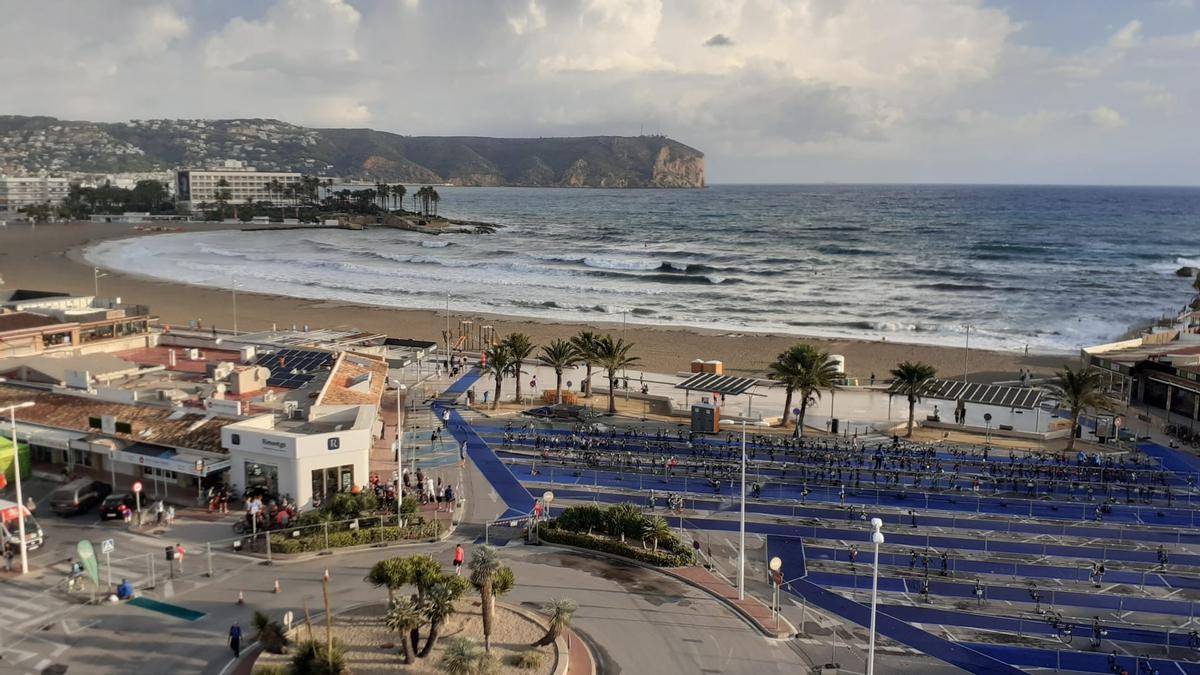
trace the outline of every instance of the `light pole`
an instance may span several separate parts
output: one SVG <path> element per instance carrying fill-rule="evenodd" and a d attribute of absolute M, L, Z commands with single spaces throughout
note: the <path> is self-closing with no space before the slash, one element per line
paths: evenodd
<path fill-rule="evenodd" d="M 398 384 L 396 392 L 396 425 L 397 429 L 396 444 L 397 476 L 397 505 L 398 527 L 401 527 L 402 512 L 403 504 L 403 488 L 404 484 L 403 480 L 402 445 L 404 429 L 403 423 L 401 397 L 407 390 L 406 384 Z"/>
<path fill-rule="evenodd" d="M 968 367 L 969 343 L 969 334 L 974 325 L 969 324 L 964 324 L 963 327 L 965 331 L 964 358 L 964 367 L 963 382 L 965 385 L 967 381 Z"/>
<path fill-rule="evenodd" d="M 872 539 L 874 547 L 871 603 L 868 654 L 866 675 L 873 675 L 875 648 L 876 626 L 877 590 L 879 566 L 879 547 L 884 541 L 884 536 L 881 530 L 882 524 L 881 518 L 872 518 L 870 522 L 873 528 Z"/>
<path fill-rule="evenodd" d="M 769 562 L 769 566 L 771 573 L 771 577 L 773 589 L 773 596 L 772 611 L 775 621 L 776 629 L 778 626 L 778 615 L 780 610 L 779 599 L 780 586 L 782 582 L 782 571 L 781 573 L 782 562 L 779 557 L 772 557 Z M 800 629 L 803 630 L 803 624 Z"/>
<path fill-rule="evenodd" d="M 745 526 L 746 500 L 746 465 L 747 461 L 746 448 L 746 419 L 739 420 L 742 430 L 740 478 L 740 505 L 739 528 L 739 551 L 737 573 L 737 586 L 739 600 L 745 600 L 745 581 L 744 574 L 745 570 L 746 546 Z M 734 423 L 734 420 L 721 420 L 722 423 L 727 422 Z"/>
<path fill-rule="evenodd" d="M 237 282 L 236 277 L 232 277 L 231 280 L 232 307 L 233 313 L 233 330 L 235 337 L 238 333 L 237 319 L 238 315 L 237 311 L 236 292 Z"/>
<path fill-rule="evenodd" d="M 21 479 L 20 455 L 17 438 L 16 410 L 34 406 L 35 402 L 27 401 L 4 408 L 10 413 L 13 451 L 13 463 L 15 478 L 15 487 L 18 519 L 18 531 L 21 568 L 21 575 L 28 574 L 28 564 L 25 522 L 26 516 L 24 512 L 25 507 L 23 500 Z"/>
<path fill-rule="evenodd" d="M 99 267 L 94 267 L 93 271 L 94 275 L 94 296 L 97 300 L 99 297 L 99 293 L 98 282 L 99 278 L 109 275 L 106 273 L 101 271 Z"/>

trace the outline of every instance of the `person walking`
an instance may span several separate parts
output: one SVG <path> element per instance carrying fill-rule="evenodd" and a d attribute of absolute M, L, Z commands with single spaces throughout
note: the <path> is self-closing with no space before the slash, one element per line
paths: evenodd
<path fill-rule="evenodd" d="M 183 576 L 183 563 L 185 552 L 185 550 L 181 543 L 177 542 L 175 546 L 175 560 L 179 576 Z"/>
<path fill-rule="evenodd" d="M 156 519 L 156 525 L 161 525 L 165 515 L 165 506 L 162 499 L 158 499 L 155 503 L 154 507 Z"/>
<path fill-rule="evenodd" d="M 13 566 L 13 560 L 14 554 L 12 545 L 6 541 L 3 545 L 3 555 L 5 563 L 5 568 L 6 572 L 12 572 Z"/>
<path fill-rule="evenodd" d="M 464 467 L 466 463 L 466 458 L 467 442 L 464 440 L 461 444 L 459 450 L 459 466 Z"/>
<path fill-rule="evenodd" d="M 456 576 L 461 575 L 461 568 L 464 561 L 465 553 L 461 543 L 456 544 L 453 560 Z"/>
<path fill-rule="evenodd" d="M 229 645 L 235 656 L 235 658 L 240 658 L 240 653 L 242 633 L 239 623 L 235 621 L 229 631 Z"/>
<path fill-rule="evenodd" d="M 852 570 L 854 569 L 858 556 L 859 551 L 857 545 L 851 545 L 849 549 L 848 554 L 849 559 Z"/>

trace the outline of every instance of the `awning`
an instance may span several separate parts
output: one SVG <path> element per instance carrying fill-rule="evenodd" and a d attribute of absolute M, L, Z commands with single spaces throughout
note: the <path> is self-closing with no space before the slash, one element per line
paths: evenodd
<path fill-rule="evenodd" d="M 64 450 L 69 449 L 71 441 L 88 436 L 84 433 L 48 428 L 17 422 L 17 433 L 20 441 L 29 444 Z M 6 423 L 0 426 L 0 434 L 11 439 L 11 425 Z"/>
<path fill-rule="evenodd" d="M 232 461 L 228 459 L 212 459 L 166 447 L 142 443 L 134 443 L 103 437 L 95 436 L 91 438 L 74 439 L 73 449 L 89 451 L 119 462 L 170 471 L 182 474 L 197 476 L 206 476 L 229 467 Z"/>
<path fill-rule="evenodd" d="M 760 383 L 756 378 L 737 377 L 707 373 L 700 373 L 691 376 L 681 383 L 677 384 L 675 388 L 693 391 L 700 391 L 718 394 L 725 396 L 738 396 Z"/>
<path fill-rule="evenodd" d="M 918 397 L 1010 408 L 1033 409 L 1038 407 L 1045 394 L 1043 390 L 1035 388 L 985 384 L 968 382 L 934 379 L 930 379 L 923 384 L 918 393 Z M 900 394 L 901 384 L 895 383 L 889 389 L 889 394 Z"/>

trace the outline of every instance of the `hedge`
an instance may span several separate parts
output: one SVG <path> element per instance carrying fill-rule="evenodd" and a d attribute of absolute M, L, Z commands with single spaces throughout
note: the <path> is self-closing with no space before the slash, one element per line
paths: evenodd
<path fill-rule="evenodd" d="M 678 567 L 691 565 L 694 561 L 692 551 L 686 550 L 682 553 L 672 552 L 661 548 L 656 551 L 635 546 L 612 539 L 604 538 L 544 526 L 539 528 L 538 535 L 539 539 L 548 543 L 566 545 L 598 551 L 632 559 L 648 564 L 661 567 Z"/>
<path fill-rule="evenodd" d="M 329 531 L 328 536 L 328 548 L 337 548 L 406 540 L 420 539 L 437 536 L 441 530 L 440 522 L 428 522 L 414 523 L 403 528 L 387 527 L 360 528 L 340 531 Z M 318 531 L 314 534 L 296 537 L 283 533 L 271 533 L 271 545 L 273 553 L 286 554 L 313 552 L 326 550 L 326 539 L 324 531 Z"/>
<path fill-rule="evenodd" d="M 581 534 L 605 534 L 615 539 L 620 539 L 623 534 L 626 541 L 640 542 L 648 525 L 658 517 L 654 516 L 647 517 L 634 504 L 622 503 L 603 508 L 592 504 L 575 505 L 567 508 L 545 525 L 566 531 Z M 658 539 L 658 550 L 692 559 L 693 553 L 676 535 L 672 534 Z"/>

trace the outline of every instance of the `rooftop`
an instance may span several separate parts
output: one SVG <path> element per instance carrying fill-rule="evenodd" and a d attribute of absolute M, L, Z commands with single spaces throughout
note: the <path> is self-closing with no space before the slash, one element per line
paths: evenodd
<path fill-rule="evenodd" d="M 343 353 L 339 357 L 316 403 L 318 405 L 379 405 L 386 382 L 388 366 L 384 360 L 359 354 Z"/>
<path fill-rule="evenodd" d="M 20 331 L 60 324 L 60 321 L 52 317 L 25 312 L 0 313 L 0 333 Z"/>
<path fill-rule="evenodd" d="M 129 432 L 116 431 L 105 435 L 124 440 L 224 454 L 221 444 L 220 430 L 239 419 L 172 408 L 111 402 L 87 396 L 78 396 L 9 384 L 0 384 L 0 408 L 27 401 L 34 401 L 36 405 L 16 411 L 17 419 L 22 422 L 60 429 L 90 433 L 100 431 L 94 421 L 105 416 L 111 416 L 117 424 L 125 423 L 129 425 Z"/>

